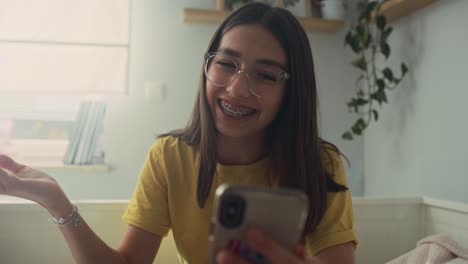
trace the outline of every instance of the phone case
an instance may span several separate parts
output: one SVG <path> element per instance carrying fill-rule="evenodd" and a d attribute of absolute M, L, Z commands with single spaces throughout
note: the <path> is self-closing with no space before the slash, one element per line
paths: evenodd
<path fill-rule="evenodd" d="M 227 249 L 245 258 L 253 263 L 268 263 L 262 255 L 252 250 L 247 246 L 246 237 L 246 232 L 249 227 L 256 226 L 268 234 L 279 243 L 285 247 L 292 250 L 296 245 L 302 233 L 307 216 L 308 208 L 308 200 L 306 195 L 300 191 L 282 188 L 273 188 L 233 185 L 223 184 L 216 190 L 214 206 L 214 211 L 211 220 L 211 233 L 209 239 L 210 246 L 209 257 L 209 264 L 215 264 L 216 253 L 222 249 Z"/>

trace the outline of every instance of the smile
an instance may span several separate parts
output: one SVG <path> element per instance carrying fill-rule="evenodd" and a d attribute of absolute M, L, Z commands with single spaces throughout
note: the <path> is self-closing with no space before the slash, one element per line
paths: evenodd
<path fill-rule="evenodd" d="M 251 116 L 257 112 L 257 110 L 256 109 L 241 107 L 235 107 L 223 100 L 219 99 L 218 102 L 222 111 L 222 112 L 231 117 L 237 118 L 241 118 Z"/>

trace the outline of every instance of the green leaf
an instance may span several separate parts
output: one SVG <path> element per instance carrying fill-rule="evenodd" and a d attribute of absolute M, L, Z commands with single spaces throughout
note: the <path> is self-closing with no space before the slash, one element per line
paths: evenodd
<path fill-rule="evenodd" d="M 376 83 L 379 89 L 380 90 L 385 88 L 385 83 L 384 79 L 378 79 L 377 78 Z"/>
<path fill-rule="evenodd" d="M 366 128 L 366 124 L 364 120 L 361 118 L 359 118 L 352 127 L 351 129 L 353 133 L 357 135 L 361 135 L 363 130 Z"/>
<path fill-rule="evenodd" d="M 357 105 L 359 106 L 364 105 L 368 103 L 368 100 L 366 100 L 362 98 L 356 98 L 358 99 L 354 99 L 356 104 Z"/>
<path fill-rule="evenodd" d="M 378 3 L 375 1 L 369 1 L 366 6 L 364 10 L 362 12 L 359 18 L 359 20 L 363 20 L 368 21 L 370 20 L 370 18 L 372 11 L 376 8 Z"/>
<path fill-rule="evenodd" d="M 347 105 L 349 109 L 350 112 L 354 111 L 356 114 L 358 111 L 358 105 L 357 105 L 352 101 L 351 101 L 347 103 Z"/>
<path fill-rule="evenodd" d="M 366 128 L 366 124 L 364 120 L 365 119 L 359 118 L 355 124 L 356 125 L 360 126 L 363 130 L 364 129 Z"/>
<path fill-rule="evenodd" d="M 381 43 L 380 47 L 381 51 L 384 55 L 387 60 L 389 56 L 391 51 L 390 50 L 390 45 L 389 47 L 388 43 L 384 42 L 382 43 Z"/>
<path fill-rule="evenodd" d="M 383 31 L 381 37 L 381 41 L 386 42 L 391 33 L 392 33 L 393 29 L 392 27 L 389 27 Z"/>
<path fill-rule="evenodd" d="M 403 63 L 401 64 L 402 76 L 403 76 L 408 72 L 408 68 L 405 63 Z"/>
<path fill-rule="evenodd" d="M 356 31 L 358 35 L 362 38 L 363 38 L 366 32 L 365 31 L 365 27 L 361 24 L 360 24 L 356 26 Z"/>
<path fill-rule="evenodd" d="M 369 13 L 371 12 L 377 7 L 378 3 L 377 1 L 369 1 L 366 7 L 366 12 L 370 12 Z"/>
<path fill-rule="evenodd" d="M 354 52 L 356 53 L 360 53 L 362 50 L 362 46 L 360 42 L 357 38 L 354 38 L 354 40 L 351 47 Z"/>
<path fill-rule="evenodd" d="M 351 31 L 348 31 L 345 37 L 345 45 L 347 45 L 351 46 L 353 35 Z"/>
<path fill-rule="evenodd" d="M 368 102 L 369 101 L 362 98 L 356 98 L 358 99 L 354 99 L 354 106 L 362 106 L 367 104 Z"/>
<path fill-rule="evenodd" d="M 355 53 L 359 53 L 362 49 L 358 36 L 353 34 L 352 32 L 348 32 L 345 39 L 345 44 L 349 45 Z"/>
<path fill-rule="evenodd" d="M 382 71 L 384 76 L 384 77 L 391 82 L 393 82 L 394 78 L 394 76 L 392 70 L 390 68 L 386 68 Z"/>
<path fill-rule="evenodd" d="M 353 137 L 351 132 L 349 131 L 346 132 L 342 134 L 342 138 L 346 140 L 353 140 Z"/>
<path fill-rule="evenodd" d="M 377 16 L 376 21 L 377 26 L 382 32 L 385 28 L 386 24 L 386 17 L 382 15 L 378 15 L 380 16 Z"/>
<path fill-rule="evenodd" d="M 373 117 L 374 115 L 374 120 L 377 121 L 378 121 L 378 117 L 379 117 L 377 110 L 373 109 L 372 111 Z"/>
<path fill-rule="evenodd" d="M 387 103 L 388 102 L 385 91 L 384 89 L 378 89 L 377 92 L 374 93 L 370 95 L 371 99 L 372 99 L 376 100 L 379 104 L 380 106 L 383 102 Z"/>
<path fill-rule="evenodd" d="M 351 101 L 348 102 L 347 105 L 349 108 L 350 109 L 354 109 L 354 112 L 358 113 L 358 107 L 364 105 L 366 105 L 368 102 L 369 101 L 362 98 L 352 98 Z"/>
<path fill-rule="evenodd" d="M 367 63 L 364 57 L 364 56 L 361 57 L 353 61 L 352 64 L 353 66 L 360 69 L 364 71 L 367 71 Z"/>
<path fill-rule="evenodd" d="M 381 92 L 382 94 L 383 102 L 388 103 L 388 102 L 385 91 L 383 89 Z"/>
<path fill-rule="evenodd" d="M 361 135 L 362 133 L 362 129 L 361 129 L 358 127 L 353 126 L 351 129 L 354 134 L 357 135 Z"/>

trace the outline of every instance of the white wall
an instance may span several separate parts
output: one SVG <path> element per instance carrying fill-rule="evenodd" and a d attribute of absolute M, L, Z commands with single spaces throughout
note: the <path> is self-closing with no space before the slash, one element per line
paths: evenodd
<path fill-rule="evenodd" d="M 368 130 L 364 142 L 365 164 L 365 195 L 423 195 L 445 199 L 468 202 L 468 193 L 465 189 L 468 185 L 468 105 L 466 101 L 468 94 L 466 78 L 468 71 L 468 0 L 449 0 L 447 1 L 437 1 L 430 6 L 410 16 L 397 21 L 394 26 L 395 32 L 390 38 L 393 48 L 394 62 L 404 59 L 410 68 L 410 75 L 403 85 L 389 96 L 390 105 L 385 105 L 379 123 Z"/>
<path fill-rule="evenodd" d="M 217 25 L 184 24 L 181 15 L 183 7 L 215 8 L 215 0 L 191 1 L 136 0 L 132 2 L 131 21 L 131 38 L 129 95 L 111 98 L 105 121 L 105 135 L 107 143 L 107 160 L 115 169 L 108 173 L 52 173 L 72 199 L 128 199 L 133 191 L 143 161 L 155 134 L 162 133 L 185 125 L 192 109 L 204 53 Z M 323 137 L 337 144 L 353 164 L 348 173 L 354 195 L 360 193 L 360 179 L 362 155 L 362 138 L 352 142 L 343 142 L 340 138 L 341 133 L 352 123 L 354 117 L 347 113 L 345 103 L 352 92 L 349 79 L 354 77 L 348 65 L 350 52 L 343 47 L 344 29 L 337 33 L 326 34 L 322 33 L 309 33 L 318 79 Z M 167 84 L 167 100 L 156 104 L 145 103 L 143 86 L 146 81 L 163 82 Z"/>

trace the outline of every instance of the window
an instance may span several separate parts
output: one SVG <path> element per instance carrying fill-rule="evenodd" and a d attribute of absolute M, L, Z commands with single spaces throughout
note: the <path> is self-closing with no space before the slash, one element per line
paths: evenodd
<path fill-rule="evenodd" d="M 127 90 L 130 16 L 130 0 L 82 0 L 78 1 L 64 0 L 1 0 L 0 6 L 0 152 L 5 152 L 24 162 L 43 163 L 59 163 L 63 159 L 81 101 L 92 96 L 99 95 L 126 94 Z"/>

